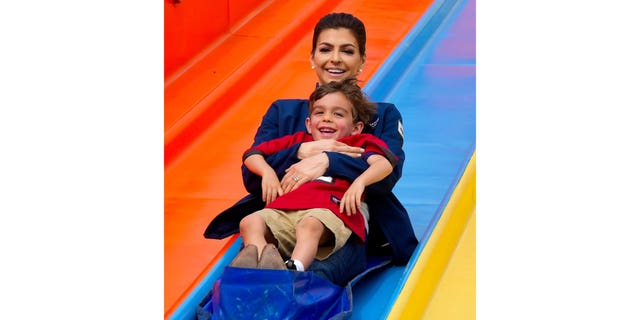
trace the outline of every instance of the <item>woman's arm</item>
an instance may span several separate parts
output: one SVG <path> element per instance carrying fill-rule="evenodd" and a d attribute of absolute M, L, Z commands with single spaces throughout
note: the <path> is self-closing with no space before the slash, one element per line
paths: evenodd
<path fill-rule="evenodd" d="M 302 156 L 298 154 L 301 144 L 297 143 L 266 158 L 269 164 L 281 178 L 281 183 L 285 189 L 292 190 L 295 186 L 284 187 L 296 176 L 300 178 L 300 183 L 306 182 L 323 175 L 339 177 L 352 181 L 368 168 L 366 161 L 359 157 L 354 157 L 330 150 L 323 152 L 324 156 L 319 153 L 300 160 Z M 400 178 L 404 161 L 402 119 L 400 113 L 393 104 L 385 103 L 378 103 L 378 121 L 372 133 L 386 142 L 392 152 L 398 157 L 398 161 L 391 174 L 381 181 L 373 184 L 366 189 L 370 194 L 384 194 L 390 192 Z M 305 130 L 304 121 L 307 115 L 306 109 L 308 105 L 305 100 L 280 100 L 273 103 L 265 115 L 254 139 L 254 146 L 262 142 L 301 130 Z M 244 185 L 248 192 L 256 194 L 261 191 L 261 179 L 243 166 L 242 171 Z M 304 143 L 305 146 L 311 146 L 319 141 Z"/>
<path fill-rule="evenodd" d="M 368 187 L 367 190 L 369 194 L 384 193 L 392 192 L 391 191 L 402 175 L 402 170 L 405 159 L 405 154 L 403 150 L 404 138 L 404 131 L 402 117 L 395 105 L 388 103 L 382 103 L 386 106 L 384 109 L 385 114 L 383 122 L 378 124 L 379 128 L 376 128 L 374 135 L 378 136 L 382 140 L 387 144 L 389 148 L 397 157 L 397 162 L 394 167 L 392 173 L 384 179 Z"/>
<path fill-rule="evenodd" d="M 292 174 L 282 178 L 301 158 L 302 160 L 299 164 L 301 170 L 297 172 L 296 177 L 300 178 L 300 184 L 323 175 L 329 164 L 327 157 L 323 155 L 321 151 L 341 152 L 352 157 L 361 157 L 362 148 L 352 147 L 340 142 L 326 140 L 294 144 L 264 158 L 282 180 L 283 184 L 291 183 Z M 263 142 L 301 131 L 306 131 L 305 120 L 307 116 L 308 104 L 307 100 L 292 99 L 290 100 L 276 100 L 269 108 L 265 114 L 254 138 L 253 148 Z M 242 170 L 243 182 L 247 191 L 257 195 L 261 189 L 261 179 L 243 165 Z M 365 167 L 358 174 L 366 169 Z"/>
<path fill-rule="evenodd" d="M 353 181 L 369 167 L 365 160 L 360 157 L 355 158 L 339 152 L 330 151 L 323 152 L 327 156 L 316 155 L 312 156 L 292 165 L 281 179 L 281 183 L 285 193 L 296 188 L 302 183 L 309 181 L 321 175 L 340 177 L 349 181 Z M 401 115 L 393 104 L 385 103 L 378 103 L 378 119 L 376 125 L 371 133 L 383 140 L 397 157 L 397 161 L 392 173 L 381 181 L 373 184 L 367 188 L 368 194 L 386 194 L 390 192 L 400 178 L 405 155 L 402 149 L 403 141 L 403 132 Z M 301 178 L 297 183 L 292 180 L 294 176 Z"/>

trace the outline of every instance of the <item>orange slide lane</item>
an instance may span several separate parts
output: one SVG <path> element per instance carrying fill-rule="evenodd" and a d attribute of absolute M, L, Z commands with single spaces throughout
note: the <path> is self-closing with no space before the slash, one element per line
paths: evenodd
<path fill-rule="evenodd" d="M 427 10 L 433 0 L 368 0 L 327 1 L 313 5 L 302 5 L 287 1 L 268 1 L 230 35 L 224 35 L 205 52 L 199 61 L 181 74 L 167 79 L 165 86 L 165 153 L 172 153 L 165 161 L 165 218 L 164 223 L 165 319 L 171 314 L 197 285 L 237 237 L 218 240 L 203 239 L 203 231 L 213 217 L 245 195 L 240 169 L 242 153 L 251 143 L 262 116 L 272 101 L 281 98 L 307 98 L 315 84 L 316 78 L 310 67 L 309 58 L 313 25 L 323 15 L 330 12 L 350 12 L 362 19 L 367 27 L 367 62 L 360 78 L 365 81 L 371 77 L 406 34 Z M 290 35 L 301 30 L 305 32 L 299 35 Z"/>

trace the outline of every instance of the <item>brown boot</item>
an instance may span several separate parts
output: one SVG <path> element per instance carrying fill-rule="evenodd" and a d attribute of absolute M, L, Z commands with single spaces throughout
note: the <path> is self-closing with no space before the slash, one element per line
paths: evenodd
<path fill-rule="evenodd" d="M 242 268 L 257 268 L 258 261 L 257 247 L 254 245 L 248 245 L 241 250 L 231 263 L 230 266 Z"/>
<path fill-rule="evenodd" d="M 285 270 L 286 268 L 283 260 L 274 244 L 267 244 L 264 248 L 261 255 L 257 268 L 260 269 L 268 269 Z"/>

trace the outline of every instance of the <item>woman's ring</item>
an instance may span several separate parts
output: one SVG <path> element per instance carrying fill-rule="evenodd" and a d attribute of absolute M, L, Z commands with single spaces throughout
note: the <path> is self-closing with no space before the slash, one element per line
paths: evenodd
<path fill-rule="evenodd" d="M 296 182 L 297 182 L 301 179 L 299 177 L 294 175 L 293 177 L 292 175 L 292 179 Z"/>

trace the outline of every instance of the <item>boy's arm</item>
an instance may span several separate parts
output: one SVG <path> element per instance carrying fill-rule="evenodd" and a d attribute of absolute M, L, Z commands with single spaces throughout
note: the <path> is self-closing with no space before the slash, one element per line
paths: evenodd
<path fill-rule="evenodd" d="M 279 196 L 283 194 L 283 191 L 276 173 L 273 168 L 271 168 L 262 155 L 255 153 L 257 154 L 252 154 L 246 157 L 243 164 L 252 172 L 262 177 L 262 200 L 268 204 L 274 200 Z"/>
<path fill-rule="evenodd" d="M 365 187 L 382 180 L 390 174 L 392 173 L 393 167 L 389 160 L 383 156 L 378 154 L 374 154 L 366 158 L 369 166 L 362 174 L 355 179 L 344 195 L 340 203 L 340 212 L 344 212 L 346 208 L 347 215 L 351 215 L 357 212 L 356 209 L 361 208 L 361 200 Z"/>

